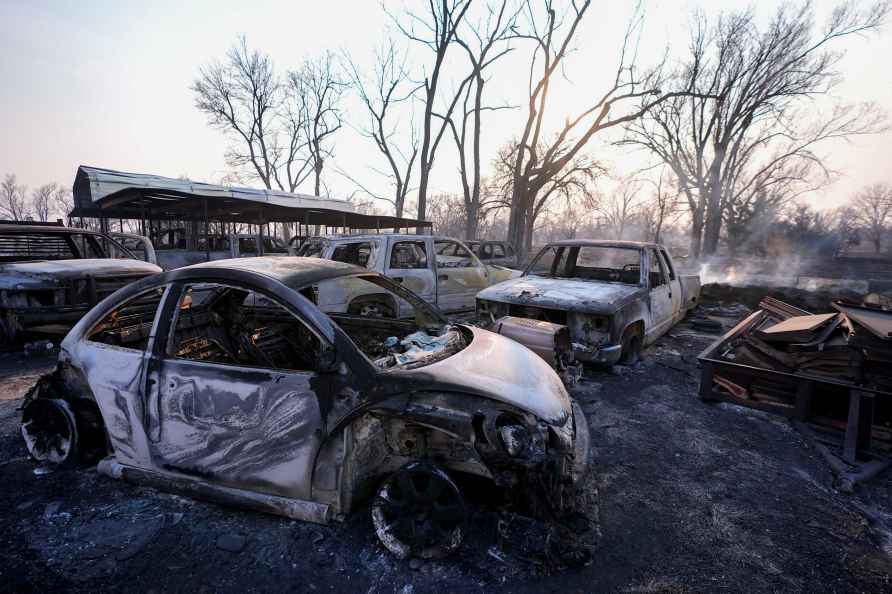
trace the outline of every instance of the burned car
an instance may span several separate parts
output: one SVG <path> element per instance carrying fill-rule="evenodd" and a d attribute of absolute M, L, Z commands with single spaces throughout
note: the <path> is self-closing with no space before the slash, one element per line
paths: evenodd
<path fill-rule="evenodd" d="M 684 317 L 697 304 L 700 289 L 699 276 L 680 274 L 665 247 L 652 243 L 625 241 L 584 240 L 565 240 L 546 245 L 536 256 L 521 277 L 503 282 L 483 290 L 477 296 L 477 318 L 496 326 L 500 333 L 512 336 L 543 354 L 543 333 L 553 334 L 555 343 L 568 333 L 573 357 L 578 361 L 607 364 L 637 362 L 643 346 L 651 343 Z M 543 322 L 535 327 L 528 320 Z"/>
<path fill-rule="evenodd" d="M 158 266 L 140 260 L 118 242 L 103 233 L 52 225 L 0 224 L 0 348 L 12 346 L 23 332 L 37 332 L 62 335 L 95 304 L 118 289 L 132 282 L 162 272 Z"/>
<path fill-rule="evenodd" d="M 556 509 L 568 504 L 574 482 L 585 472 L 589 440 L 586 421 L 551 368 L 525 347 L 491 332 L 464 325 L 450 325 L 439 312 L 396 282 L 354 265 L 318 259 L 261 257 L 216 261 L 178 269 L 133 284 L 103 301 L 79 322 L 62 343 L 58 366 L 28 393 L 22 416 L 22 433 L 31 456 L 38 461 L 62 463 L 101 458 L 98 471 L 113 477 L 320 524 L 343 518 L 363 499 L 373 494 L 372 515 L 377 534 L 386 547 L 399 556 L 439 557 L 458 547 L 465 529 L 466 510 L 460 478 L 486 479 L 520 501 L 540 498 Z M 411 306 L 412 316 L 390 319 L 326 310 L 315 301 L 327 284 L 347 279 L 370 284 L 369 288 Z"/>

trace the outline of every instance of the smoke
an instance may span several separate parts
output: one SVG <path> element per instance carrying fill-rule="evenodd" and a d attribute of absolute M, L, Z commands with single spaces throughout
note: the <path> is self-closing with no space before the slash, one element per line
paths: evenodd
<path fill-rule="evenodd" d="M 795 253 L 768 258 L 750 257 L 745 258 L 715 257 L 702 260 L 698 263 L 698 268 L 701 284 L 724 284 L 741 287 L 765 287 L 794 288 L 812 291 L 851 291 L 863 294 L 869 293 L 869 280 L 847 277 L 834 265 L 831 258 L 811 258 Z"/>

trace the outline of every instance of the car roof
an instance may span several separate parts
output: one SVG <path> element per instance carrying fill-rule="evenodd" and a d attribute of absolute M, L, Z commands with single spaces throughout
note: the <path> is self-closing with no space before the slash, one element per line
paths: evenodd
<path fill-rule="evenodd" d="M 552 246 L 561 246 L 578 247 L 576 246 L 607 247 L 636 248 L 659 248 L 658 244 L 650 242 L 619 240 L 604 240 L 582 239 L 570 239 L 551 242 L 546 245 Z"/>
<path fill-rule="evenodd" d="M 430 238 L 437 240 L 452 240 L 465 241 L 460 239 L 437 235 L 428 234 L 424 235 L 420 235 L 407 233 L 383 233 L 379 234 L 346 235 L 332 236 L 316 236 L 308 238 L 308 240 L 318 239 L 322 239 L 334 242 L 341 241 L 358 241 L 388 238 L 410 240 L 422 240 Z"/>
<path fill-rule="evenodd" d="M 83 233 L 100 234 L 99 232 L 91 230 L 77 228 L 65 227 L 56 225 L 24 224 L 8 224 L 0 223 L 0 233 L 5 232 L 23 232 L 76 233 Z"/>
<path fill-rule="evenodd" d="M 210 275 L 223 270 L 246 271 L 266 276 L 279 281 L 293 289 L 298 289 L 330 279 L 361 274 L 373 276 L 378 274 L 356 265 L 316 258 L 290 256 L 286 257 L 263 256 L 217 260 L 195 264 L 175 270 L 174 279 L 178 276 L 177 271 L 191 276 L 196 271 L 206 270 Z"/>

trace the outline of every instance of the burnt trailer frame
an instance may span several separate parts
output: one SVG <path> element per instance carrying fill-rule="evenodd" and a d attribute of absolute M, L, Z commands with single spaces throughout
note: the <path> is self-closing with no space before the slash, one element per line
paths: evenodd
<path fill-rule="evenodd" d="M 881 399 L 884 405 L 892 405 L 892 392 L 819 375 L 768 369 L 721 359 L 718 355 L 727 344 L 756 326 L 769 315 L 761 308 L 745 318 L 701 352 L 697 357 L 701 367 L 699 397 L 705 402 L 724 402 L 783 416 L 791 420 L 807 435 L 838 476 L 838 485 L 850 490 L 856 482 L 869 479 L 892 465 L 892 456 L 874 447 L 874 415 L 877 402 Z M 847 398 L 845 428 L 839 428 L 839 423 L 815 413 L 816 405 L 829 403 L 842 395 Z M 754 395 L 753 386 L 758 381 L 765 381 L 777 387 L 770 398 Z M 747 392 L 737 396 L 720 385 L 721 379 L 728 379 Z"/>

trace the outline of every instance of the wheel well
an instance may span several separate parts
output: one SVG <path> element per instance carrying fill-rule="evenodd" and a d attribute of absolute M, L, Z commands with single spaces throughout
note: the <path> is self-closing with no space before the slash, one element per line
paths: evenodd
<path fill-rule="evenodd" d="M 84 461 L 92 461 L 111 451 L 102 414 L 89 386 L 78 371 L 61 363 L 53 372 L 42 376 L 26 394 L 24 399 L 23 410 L 27 409 L 29 404 L 39 399 L 57 399 L 66 402 L 74 415 L 78 436 L 79 458 Z"/>
<path fill-rule="evenodd" d="M 643 320 L 637 320 L 627 325 L 622 332 L 622 336 L 625 336 L 630 331 L 637 335 L 643 339 L 645 333 L 644 330 L 644 324 Z"/>
<path fill-rule="evenodd" d="M 443 453 L 469 444 L 470 437 L 458 436 L 421 419 L 411 421 L 403 417 L 396 411 L 375 411 L 362 414 L 329 435 L 318 451 L 312 474 L 313 500 L 323 500 L 333 506 L 337 513 L 346 514 L 360 501 L 371 495 L 385 477 L 409 462 L 417 460 L 430 460 L 447 470 L 492 480 L 490 470 L 481 462 L 464 458 L 451 459 Z"/>

